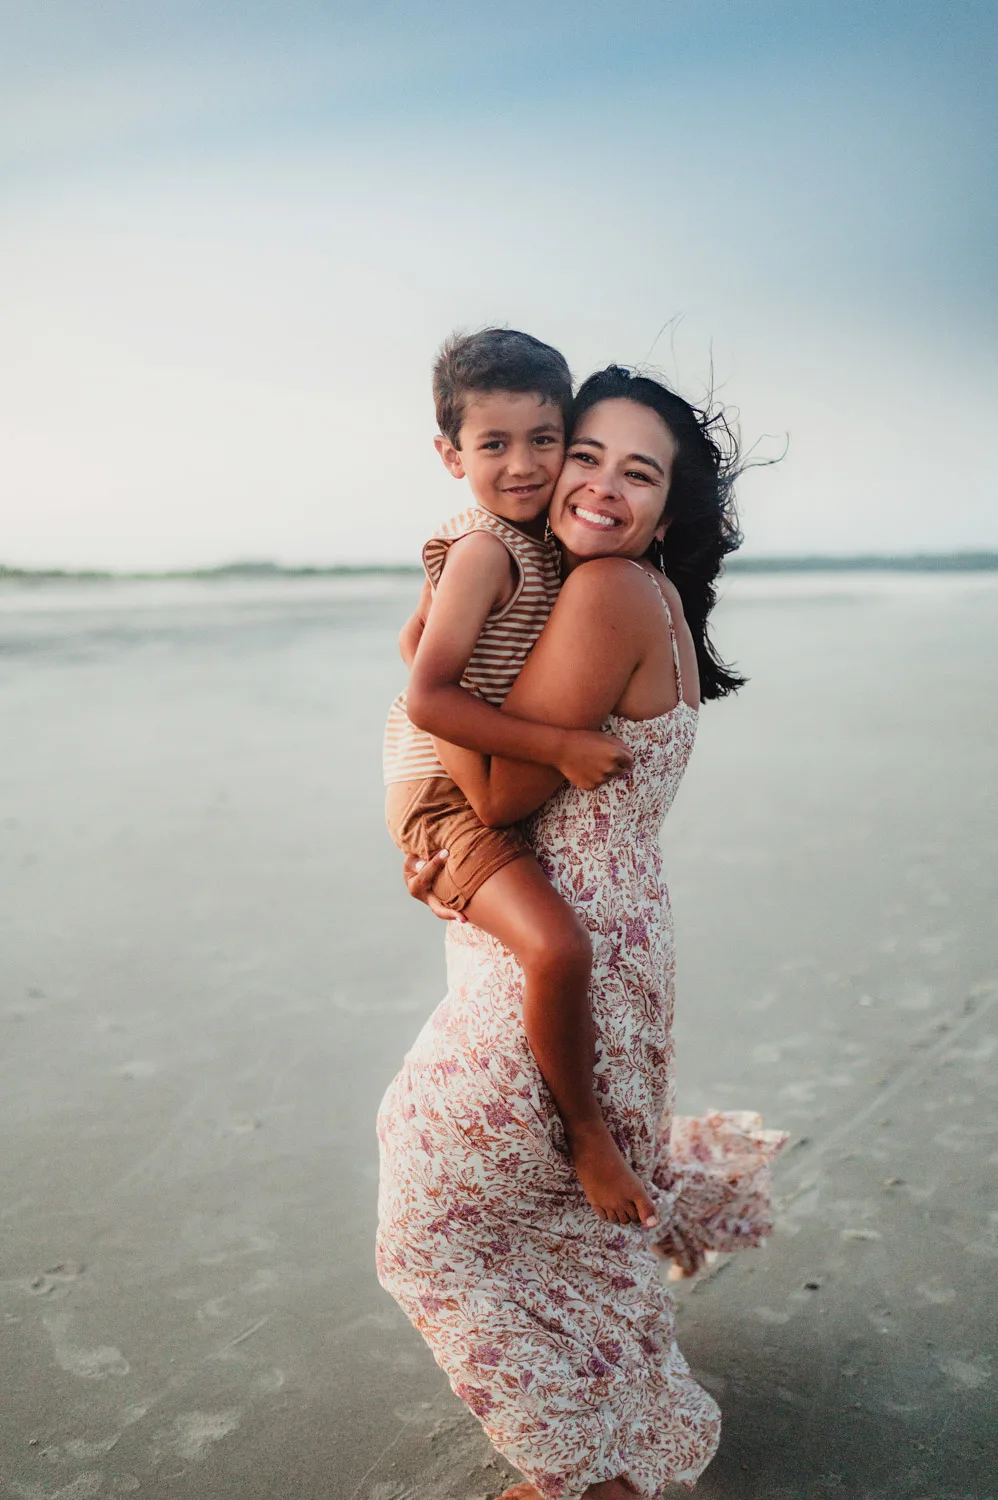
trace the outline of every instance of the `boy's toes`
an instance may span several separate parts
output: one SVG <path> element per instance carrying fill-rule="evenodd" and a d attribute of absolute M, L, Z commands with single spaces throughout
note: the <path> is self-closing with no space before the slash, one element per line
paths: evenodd
<path fill-rule="evenodd" d="M 657 1226 L 659 1221 L 655 1207 L 649 1198 L 642 1196 L 636 1203 L 639 1221 L 646 1228 L 653 1228 Z"/>

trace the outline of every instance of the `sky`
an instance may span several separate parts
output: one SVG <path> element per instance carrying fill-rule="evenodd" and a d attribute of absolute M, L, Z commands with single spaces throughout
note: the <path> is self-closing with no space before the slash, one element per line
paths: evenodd
<path fill-rule="evenodd" d="M 745 475 L 739 492 L 748 554 L 998 549 L 994 414 L 996 406 L 994 7 L 980 2 L 673 0 L 507 0 L 501 4 L 312 0 L 0 0 L 0 564 L 37 567 L 186 568 L 246 559 L 311 564 L 417 561 L 421 540 L 468 501 L 434 454 L 430 370 L 436 346 L 454 327 L 518 326 L 560 347 L 578 378 L 609 361 L 652 365 L 685 395 L 700 400 L 709 388 L 739 419 L 744 445 L 783 462 Z"/>

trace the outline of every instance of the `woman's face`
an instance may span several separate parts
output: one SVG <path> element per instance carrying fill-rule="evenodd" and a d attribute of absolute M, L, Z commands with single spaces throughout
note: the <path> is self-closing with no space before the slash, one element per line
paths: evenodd
<path fill-rule="evenodd" d="M 550 525 L 564 548 L 569 566 L 594 557 L 619 556 L 635 559 L 644 555 L 652 541 L 664 535 L 666 524 L 663 517 L 676 445 L 671 432 L 657 412 L 626 398 L 612 398 L 596 404 L 582 417 L 567 448 L 566 459 L 551 502 Z"/>

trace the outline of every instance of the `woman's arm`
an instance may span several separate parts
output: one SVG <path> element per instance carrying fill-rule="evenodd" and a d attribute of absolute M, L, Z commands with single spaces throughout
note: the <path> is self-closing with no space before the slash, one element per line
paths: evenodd
<path fill-rule="evenodd" d="M 649 618 L 647 586 L 639 583 L 630 562 L 607 558 L 581 564 L 568 577 L 542 634 L 526 662 L 503 707 L 504 712 L 569 729 L 598 730 L 619 701 L 632 674 L 644 659 Z M 436 750 L 449 774 L 461 787 L 478 816 L 489 826 L 504 826 L 524 818 L 545 802 L 564 780 L 558 771 L 549 767 L 482 755 L 436 740 Z"/>
<path fill-rule="evenodd" d="M 432 592 L 428 579 L 424 579 L 419 601 L 415 610 L 399 633 L 399 645 L 400 653 L 406 666 L 411 669 L 425 625 L 432 600 Z"/>

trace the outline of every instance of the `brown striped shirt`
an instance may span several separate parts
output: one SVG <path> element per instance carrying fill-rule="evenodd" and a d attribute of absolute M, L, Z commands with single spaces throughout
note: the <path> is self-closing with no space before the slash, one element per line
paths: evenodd
<path fill-rule="evenodd" d="M 422 561 L 433 590 L 437 587 L 450 544 L 474 530 L 488 530 L 502 541 L 512 557 L 518 580 L 511 601 L 489 613 L 460 684 L 495 707 L 501 706 L 549 617 L 560 586 L 559 554 L 554 543 L 530 538 L 493 513 L 476 506 L 447 521 L 423 547 Z M 384 739 L 384 779 L 387 784 L 403 781 L 416 781 L 447 774 L 434 752 L 432 736 L 411 724 L 406 712 L 406 696 L 403 692 L 391 705 Z"/>

